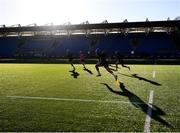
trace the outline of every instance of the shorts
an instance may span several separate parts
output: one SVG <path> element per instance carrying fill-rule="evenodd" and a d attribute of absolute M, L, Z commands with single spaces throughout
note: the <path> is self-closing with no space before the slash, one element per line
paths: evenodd
<path fill-rule="evenodd" d="M 85 62 L 85 60 L 84 59 L 80 59 L 81 62 Z"/>
<path fill-rule="evenodd" d="M 97 65 L 101 66 L 108 67 L 109 65 L 107 61 L 100 61 L 102 62 L 98 62 Z"/>
<path fill-rule="evenodd" d="M 71 62 L 73 61 L 73 58 L 69 58 L 68 61 Z"/>

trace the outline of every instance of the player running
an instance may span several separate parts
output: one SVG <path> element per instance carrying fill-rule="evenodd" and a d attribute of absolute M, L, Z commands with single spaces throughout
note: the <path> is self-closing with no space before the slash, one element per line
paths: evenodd
<path fill-rule="evenodd" d="M 86 59 L 85 53 L 84 55 L 82 51 L 79 52 L 80 61 L 82 64 L 84 69 L 86 69 L 85 64 L 85 57 Z"/>
<path fill-rule="evenodd" d="M 106 59 L 107 59 L 107 56 L 105 52 L 103 51 L 101 51 L 97 49 L 96 50 L 95 52 L 97 57 L 98 57 L 98 61 L 96 65 L 95 66 L 95 67 L 97 71 L 97 77 L 100 76 L 101 76 L 101 74 L 99 70 L 99 67 L 102 66 L 111 74 L 114 76 L 116 82 L 118 78 L 117 75 L 114 74 L 112 70 L 111 72 L 111 68 L 110 70 L 109 65 Z"/>
<path fill-rule="evenodd" d="M 70 63 L 73 68 L 72 72 L 73 71 L 75 71 L 75 68 L 73 64 L 73 55 L 69 50 L 68 48 L 66 51 L 66 56 L 68 59 L 69 64 Z"/>
<path fill-rule="evenodd" d="M 116 71 L 118 70 L 118 64 L 121 64 L 121 66 L 129 69 L 130 71 L 130 67 L 125 65 L 124 66 L 123 56 L 118 52 L 120 51 L 116 51 L 115 54 L 115 59 Z"/>

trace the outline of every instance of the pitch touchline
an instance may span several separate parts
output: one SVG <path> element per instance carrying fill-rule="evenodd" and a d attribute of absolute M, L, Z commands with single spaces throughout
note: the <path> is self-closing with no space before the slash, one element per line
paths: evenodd
<path fill-rule="evenodd" d="M 40 100 L 48 100 L 63 101 L 70 101 L 83 102 L 87 102 L 102 103 L 127 103 L 125 104 L 133 103 L 131 102 L 119 101 L 114 101 L 100 100 L 94 100 L 80 99 L 74 99 L 60 98 L 54 98 L 40 97 L 36 97 L 22 96 L 7 96 L 8 98 L 21 99 L 25 99 Z M 133 102 L 134 103 L 139 104 L 145 104 L 143 103 L 137 102 Z"/>
<path fill-rule="evenodd" d="M 144 133 L 150 133 L 150 126 L 152 113 L 152 109 L 153 99 L 154 91 L 151 90 L 150 93 L 148 103 L 148 108 L 145 122 L 144 129 Z"/>

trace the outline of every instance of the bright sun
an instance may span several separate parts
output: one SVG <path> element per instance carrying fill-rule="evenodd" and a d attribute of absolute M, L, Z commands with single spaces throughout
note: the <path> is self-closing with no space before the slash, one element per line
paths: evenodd
<path fill-rule="evenodd" d="M 42 24 L 44 24 L 52 22 L 55 24 L 61 24 L 70 21 L 70 22 L 79 23 L 86 20 L 83 20 L 83 16 L 87 15 L 84 13 L 87 11 L 87 7 L 86 0 L 21 0 L 20 6 L 20 10 L 24 12 L 21 12 L 20 14 L 21 18 L 20 19 L 26 20 L 30 22 L 39 22 Z"/>

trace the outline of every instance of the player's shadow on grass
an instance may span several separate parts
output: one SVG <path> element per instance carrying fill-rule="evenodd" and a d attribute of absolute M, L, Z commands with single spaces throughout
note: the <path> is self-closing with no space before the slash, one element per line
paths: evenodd
<path fill-rule="evenodd" d="M 159 84 L 159 83 L 145 78 L 138 75 L 139 74 L 135 74 L 127 75 L 128 74 L 119 73 L 119 74 L 129 77 L 133 78 L 137 78 L 137 79 L 145 81 L 157 86 L 161 86 L 161 84 Z"/>
<path fill-rule="evenodd" d="M 72 77 L 77 78 L 79 75 L 79 73 L 74 70 L 70 71 L 68 72 L 70 72 Z"/>
<path fill-rule="evenodd" d="M 148 115 L 153 119 L 163 124 L 164 125 L 169 126 L 167 127 L 172 127 L 168 122 L 161 118 L 162 115 L 166 115 L 165 112 L 158 107 L 154 105 L 151 106 L 153 107 L 150 106 L 141 99 L 138 96 L 131 92 L 127 89 L 126 88 L 123 83 L 120 83 L 120 89 L 123 91 L 116 91 L 112 89 L 109 85 L 105 83 L 100 83 L 106 86 L 110 92 L 115 93 L 115 94 L 127 97 L 131 103 L 133 105 L 137 108 L 141 109 L 141 111 Z M 149 109 L 153 110 L 152 111 L 152 114 L 151 117 L 149 113 L 147 113 L 148 108 Z"/>
<path fill-rule="evenodd" d="M 86 68 L 82 69 L 92 75 L 93 74 L 92 71 Z"/>

